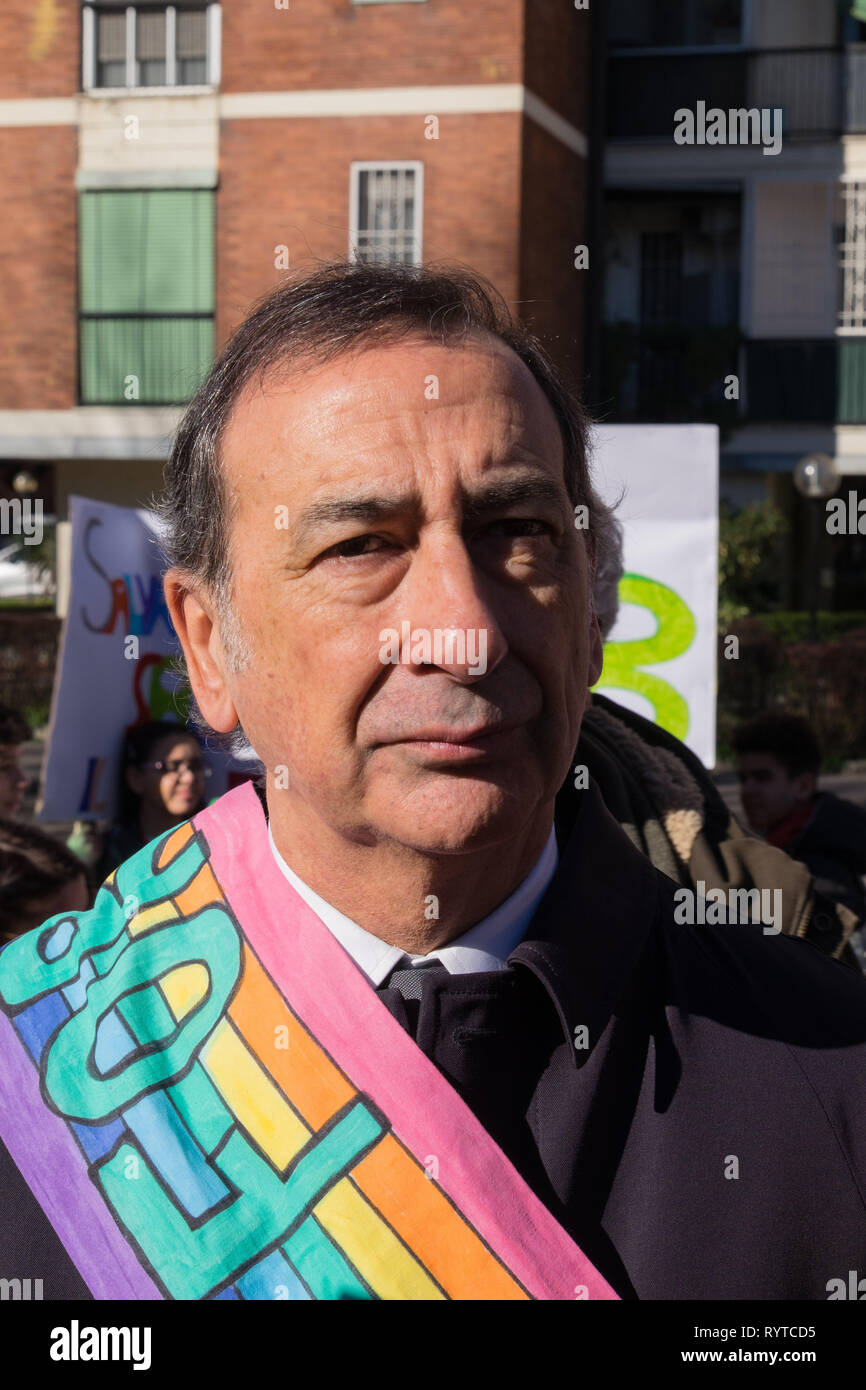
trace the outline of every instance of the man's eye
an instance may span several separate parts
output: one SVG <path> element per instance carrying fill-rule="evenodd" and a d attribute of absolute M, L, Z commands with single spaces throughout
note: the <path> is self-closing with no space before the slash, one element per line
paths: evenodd
<path fill-rule="evenodd" d="M 319 558 L 326 559 L 335 557 L 340 558 L 352 558 L 375 553 L 371 546 L 378 548 L 389 544 L 383 538 L 373 535 L 362 535 L 339 542 L 324 552 Z"/>
<path fill-rule="evenodd" d="M 556 528 L 549 523 L 538 519 L 528 518 L 505 518 L 493 524 L 492 530 L 502 529 L 506 535 L 534 537 L 545 535 L 552 536 L 556 534 Z"/>

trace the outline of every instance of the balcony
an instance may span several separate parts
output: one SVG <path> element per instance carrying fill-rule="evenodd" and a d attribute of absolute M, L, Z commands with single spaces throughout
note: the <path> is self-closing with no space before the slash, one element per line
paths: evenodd
<path fill-rule="evenodd" d="M 621 323 L 605 326 L 602 339 L 602 379 L 597 408 L 613 422 L 683 423 L 699 420 L 717 423 L 724 431 L 743 423 L 816 424 L 866 424 L 866 337 L 845 336 L 820 340 L 742 340 L 736 327 L 693 329 L 651 328 Z M 740 378 L 740 402 L 724 399 L 725 377 L 736 372 Z"/>
<path fill-rule="evenodd" d="M 746 385 L 746 416 L 750 421 L 763 423 L 776 422 L 866 424 L 866 337 L 841 336 L 833 339 L 788 341 L 780 340 L 749 340 L 744 346 Z"/>
<path fill-rule="evenodd" d="M 723 109 L 782 108 L 784 137 L 823 139 L 866 131 L 866 46 L 852 46 L 844 50 L 834 48 L 736 51 L 656 55 L 646 52 L 611 53 L 608 71 L 608 136 L 612 139 L 672 139 L 675 113 L 680 108 L 695 109 L 698 101 Z"/>
<path fill-rule="evenodd" d="M 81 404 L 130 404 L 171 405 L 182 404 L 192 396 L 208 371 L 214 357 L 214 321 L 212 312 L 137 315 L 97 313 L 80 313 L 80 380 L 79 399 Z"/>
<path fill-rule="evenodd" d="M 601 389 L 598 404 L 601 413 L 617 423 L 644 421 L 679 423 L 703 420 L 732 428 L 738 421 L 738 403 L 724 400 L 723 378 L 737 370 L 739 335 L 738 327 L 649 327 L 623 322 L 605 326 L 602 337 Z"/>

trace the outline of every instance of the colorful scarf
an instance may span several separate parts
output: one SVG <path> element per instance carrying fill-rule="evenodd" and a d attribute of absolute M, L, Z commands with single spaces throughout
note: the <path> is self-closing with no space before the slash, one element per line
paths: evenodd
<path fill-rule="evenodd" d="M 96 1299 L 616 1299 L 615 1294 L 531 1190 L 444 1077 L 400 1026 L 343 948 L 281 875 L 270 851 L 264 814 L 253 787 L 245 784 L 124 862 L 106 882 L 89 912 L 62 915 L 7 945 L 0 957 L 0 1135 Z"/>

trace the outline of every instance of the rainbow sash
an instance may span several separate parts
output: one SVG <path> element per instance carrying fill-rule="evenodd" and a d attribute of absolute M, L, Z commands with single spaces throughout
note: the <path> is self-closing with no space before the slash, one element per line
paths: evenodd
<path fill-rule="evenodd" d="M 343 948 L 282 876 L 270 851 L 264 814 L 253 787 L 246 784 L 129 859 L 107 880 L 90 912 L 57 917 L 7 946 L 0 956 L 0 1134 L 96 1299 L 612 1299 L 617 1297 L 531 1190 L 443 1076 L 401 1028 Z"/>

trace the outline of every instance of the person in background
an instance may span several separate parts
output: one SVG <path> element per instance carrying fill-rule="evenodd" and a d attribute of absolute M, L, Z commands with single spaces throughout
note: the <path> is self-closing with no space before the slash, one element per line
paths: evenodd
<path fill-rule="evenodd" d="M 23 797 L 28 781 L 19 761 L 20 745 L 32 738 L 32 731 L 28 723 L 18 712 L 7 706 L 0 706 L 0 817 L 13 818 L 19 814 Z"/>
<path fill-rule="evenodd" d="M 767 841 L 745 830 L 727 806 L 711 775 L 692 751 L 667 730 L 609 698 L 594 693 L 583 720 L 575 761 L 586 766 L 607 805 L 635 846 L 661 871 L 683 887 L 709 889 L 781 889 L 783 933 L 804 938 L 819 950 L 854 968 L 866 968 L 858 924 L 863 915 L 852 883 L 852 895 L 839 895 L 822 872 L 800 853 L 791 858 L 772 836 Z M 616 622 L 619 606 L 618 587 L 624 570 L 622 526 L 614 516 L 603 516 L 602 523 L 607 530 L 593 586 L 593 597 L 602 638 L 606 642 Z M 562 811 L 573 797 L 568 780 L 558 798 Z M 852 838 L 864 854 L 866 842 L 862 825 Z M 850 805 L 830 797 L 840 808 Z"/>
<path fill-rule="evenodd" d="M 205 786 L 211 770 L 205 762 L 201 743 L 195 734 L 185 727 L 165 721 L 156 721 L 134 727 L 127 732 L 119 774 L 118 814 L 97 864 L 96 875 L 100 883 L 119 864 L 153 839 L 197 813 L 205 804 Z"/>
<path fill-rule="evenodd" d="M 7 819 L 0 819 L 0 944 L 4 944 L 61 912 L 86 910 L 91 902 L 83 866 L 67 848 L 36 827 Z"/>
<path fill-rule="evenodd" d="M 818 739 L 806 719 L 779 713 L 767 713 L 738 728 L 733 738 L 744 813 L 752 830 L 809 868 L 818 889 L 835 902 L 844 904 L 863 922 L 866 917 L 866 894 L 861 876 L 866 874 L 866 811 L 849 801 L 818 789 L 821 755 Z"/>

